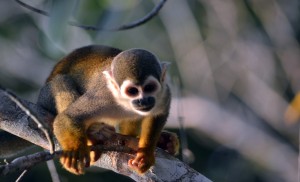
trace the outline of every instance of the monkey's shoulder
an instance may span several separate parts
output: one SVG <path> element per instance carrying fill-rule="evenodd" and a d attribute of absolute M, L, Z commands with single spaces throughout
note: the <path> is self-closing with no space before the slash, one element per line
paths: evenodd
<path fill-rule="evenodd" d="M 49 81 L 59 74 L 65 74 L 78 77 L 78 76 L 86 78 L 90 77 L 97 72 L 101 72 L 109 67 L 113 58 L 122 51 L 121 50 L 114 48 L 106 46 L 98 45 L 92 45 L 84 47 L 75 50 L 60 60 L 55 66 L 52 72 L 46 81 Z"/>

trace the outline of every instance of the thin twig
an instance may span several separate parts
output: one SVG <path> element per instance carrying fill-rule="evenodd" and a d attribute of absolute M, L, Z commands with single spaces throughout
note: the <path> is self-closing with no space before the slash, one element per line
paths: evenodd
<path fill-rule="evenodd" d="M 49 171 L 50 173 L 50 177 L 51 175 L 52 182 L 60 182 L 60 179 L 58 174 L 53 160 L 48 160 L 46 163 Z"/>
<path fill-rule="evenodd" d="M 184 107 L 183 109 L 182 104 L 178 99 L 176 103 L 177 111 L 177 115 L 179 126 L 180 139 L 181 147 L 182 160 L 187 163 L 192 163 L 194 160 L 194 155 L 188 146 L 188 142 L 184 125 L 185 121 L 184 114 Z M 175 96 L 176 94 L 177 98 L 182 98 L 182 95 L 180 87 L 180 81 L 178 77 L 177 76 L 174 80 L 176 87 L 175 92 Z"/>
<path fill-rule="evenodd" d="M 0 86 L 0 89 L 3 90 L 4 94 L 11 100 L 20 107 L 21 110 L 25 112 L 27 116 L 29 116 L 37 125 L 39 129 L 43 131 L 49 143 L 50 147 L 50 151 L 51 155 L 53 152 L 54 154 L 55 148 L 54 142 L 52 136 L 49 131 L 48 127 L 45 126 L 44 123 L 40 122 L 35 115 L 33 115 L 29 109 L 25 107 L 17 97 L 13 94 L 9 92 L 5 89 Z"/>
<path fill-rule="evenodd" d="M 73 22 L 69 22 L 70 25 L 73 26 L 81 28 L 86 30 L 99 31 L 103 30 L 108 31 L 118 31 L 131 29 L 139 26 L 144 24 L 149 21 L 158 14 L 158 13 L 166 2 L 168 0 L 161 0 L 148 14 L 141 18 L 132 22 L 113 28 L 102 28 L 95 26 L 83 25 Z M 44 11 L 29 5 L 19 0 L 16 0 L 17 3 L 22 6 L 32 11 L 45 16 L 50 16 L 48 12 Z"/>
<path fill-rule="evenodd" d="M 19 182 L 25 174 L 27 171 L 28 170 L 24 170 L 16 180 L 16 182 Z"/>
<path fill-rule="evenodd" d="M 86 30 L 101 31 L 99 30 L 114 31 L 126 30 L 134 28 L 143 24 L 149 21 L 154 17 L 155 17 L 166 2 L 168 0 L 161 0 L 148 14 L 141 18 L 137 20 L 127 24 L 122 25 L 118 27 L 112 28 L 107 29 L 94 26 L 84 25 L 77 24 L 73 22 L 70 22 L 70 25 L 85 29 Z"/>
<path fill-rule="evenodd" d="M 32 11 L 45 16 L 49 16 L 49 13 L 43 10 L 41 10 L 32 6 L 29 5 L 19 0 L 15 0 L 17 3 L 23 7 L 28 9 Z"/>

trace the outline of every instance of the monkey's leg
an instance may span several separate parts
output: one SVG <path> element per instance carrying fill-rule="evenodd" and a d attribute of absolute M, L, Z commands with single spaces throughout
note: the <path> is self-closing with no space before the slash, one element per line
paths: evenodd
<path fill-rule="evenodd" d="M 134 121 L 123 121 L 119 123 L 119 133 L 124 134 L 122 135 L 127 135 L 131 136 L 138 137 L 139 133 L 140 135 L 141 125 L 141 120 L 136 120 Z"/>
<path fill-rule="evenodd" d="M 157 116 L 147 117 L 142 121 L 142 125 L 140 137 L 139 142 L 139 148 L 135 158 L 128 161 L 128 164 L 131 168 L 140 173 L 144 173 L 145 172 L 155 163 L 155 159 L 154 154 L 156 146 L 160 136 L 160 134 L 166 120 L 166 116 L 162 115 L 161 116 Z"/>
<path fill-rule="evenodd" d="M 80 174 L 84 174 L 85 168 L 90 166 L 90 151 L 87 145 L 87 139 L 86 132 L 81 120 L 77 120 L 71 117 L 64 112 L 57 115 L 54 121 L 53 126 L 53 130 L 56 137 L 63 151 L 63 152 L 60 158 L 60 161 L 64 168 L 70 172 L 78 175 Z"/>

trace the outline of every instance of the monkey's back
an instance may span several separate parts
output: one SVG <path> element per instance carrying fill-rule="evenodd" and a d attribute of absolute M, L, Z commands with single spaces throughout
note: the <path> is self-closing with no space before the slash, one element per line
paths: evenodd
<path fill-rule="evenodd" d="M 68 75 L 77 81 L 87 83 L 89 78 L 92 78 L 94 74 L 101 73 L 111 65 L 112 60 L 115 56 L 121 52 L 121 50 L 114 48 L 106 46 L 98 45 L 92 45 L 90 46 L 83 47 L 75 50 L 67 56 L 61 59 L 55 66 L 49 77 L 48 77 L 46 82 L 51 81 L 55 76 L 59 74 Z"/>

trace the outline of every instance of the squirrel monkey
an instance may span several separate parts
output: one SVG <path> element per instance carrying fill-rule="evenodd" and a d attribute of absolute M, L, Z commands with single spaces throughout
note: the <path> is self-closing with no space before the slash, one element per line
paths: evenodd
<path fill-rule="evenodd" d="M 151 53 L 142 49 L 132 49 L 124 51 L 115 48 L 97 45 L 93 45 L 77 49 L 65 57 L 57 64 L 48 78 L 46 86 L 42 89 L 38 100 L 38 104 L 56 115 L 53 125 L 54 134 L 62 147 L 63 153 L 60 160 L 64 168 L 75 174 L 84 174 L 84 168 L 89 166 L 91 161 L 90 152 L 87 145 L 88 141 L 86 134 L 87 129 L 92 125 L 96 123 L 104 123 L 117 128 L 121 134 L 135 136 L 139 137 L 138 150 L 135 158 L 129 160 L 127 165 L 139 173 L 144 173 L 154 164 L 155 160 L 154 155 L 155 149 L 168 116 L 171 98 L 170 90 L 165 81 L 166 73 L 168 64 L 159 62 L 157 58 Z"/>

